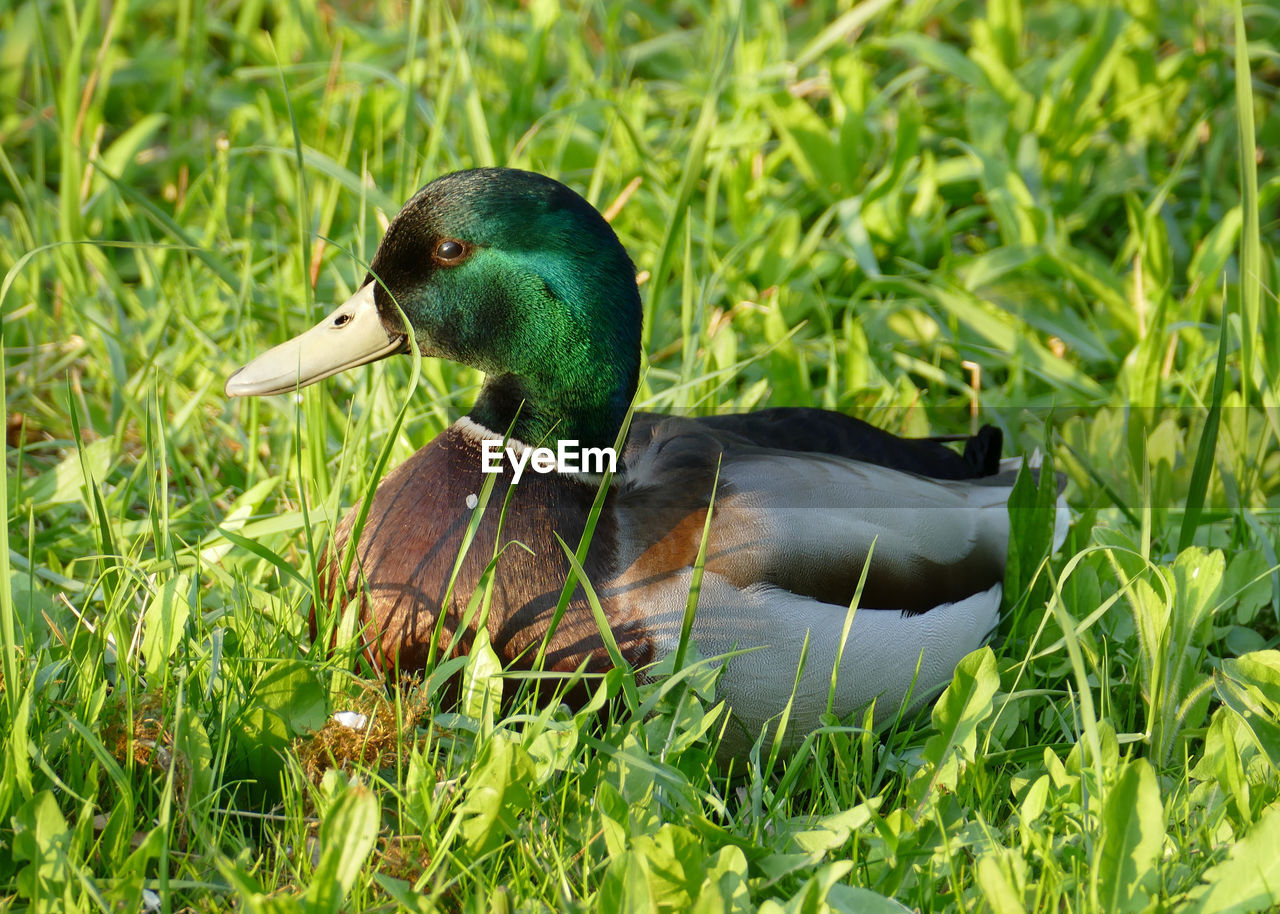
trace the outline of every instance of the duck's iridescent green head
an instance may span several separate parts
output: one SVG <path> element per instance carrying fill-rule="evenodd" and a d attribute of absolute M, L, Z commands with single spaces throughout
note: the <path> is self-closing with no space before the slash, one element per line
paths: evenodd
<path fill-rule="evenodd" d="M 524 171 L 490 168 L 448 174 L 423 187 L 391 222 L 360 291 L 311 330 L 261 356 L 231 376 L 226 385 L 228 396 L 282 393 L 396 352 L 409 351 L 401 309 L 423 354 L 444 357 L 485 371 L 487 378 L 471 417 L 501 435 L 517 415 L 514 436 L 532 444 L 551 439 L 576 438 L 585 446 L 611 446 L 635 389 L 639 369 L 641 309 L 633 265 L 610 226 L 584 198 L 550 178 Z"/>

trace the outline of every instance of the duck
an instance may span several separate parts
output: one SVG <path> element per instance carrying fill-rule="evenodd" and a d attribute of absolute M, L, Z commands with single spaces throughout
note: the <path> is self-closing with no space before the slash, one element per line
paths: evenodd
<path fill-rule="evenodd" d="M 508 168 L 479 168 L 444 175 L 423 186 L 390 222 L 358 290 L 316 325 L 248 362 L 225 381 L 228 397 L 281 395 L 374 360 L 412 352 L 477 368 L 485 377 L 471 410 L 379 481 L 367 510 L 355 505 L 336 528 L 321 581 L 338 604 L 356 605 L 364 657 L 387 676 L 423 672 L 449 654 L 467 653 L 476 638 L 473 592 L 492 587 L 484 634 L 503 664 L 566 674 L 605 672 L 620 659 L 645 671 L 677 652 L 704 539 L 705 552 L 688 644 L 720 666 L 717 693 L 729 708 L 721 739 L 742 753 L 789 711 L 788 740 L 819 728 L 829 710 L 844 720 L 870 709 L 877 725 L 923 706 L 945 687 L 962 657 L 986 643 L 998 625 L 1010 527 L 1007 506 L 1013 484 L 999 429 L 988 425 L 964 439 L 903 438 L 846 414 L 808 407 L 775 407 L 750 413 L 692 417 L 632 411 L 641 369 L 642 308 L 634 264 L 608 222 L 584 197 L 549 176 Z M 558 621 L 555 617 L 574 549 L 591 529 L 577 584 Z M 590 604 L 594 595 L 617 648 L 606 644 Z M 477 496 L 492 477 L 493 493 L 482 505 Z M 353 561 L 339 562 L 355 536 Z"/>

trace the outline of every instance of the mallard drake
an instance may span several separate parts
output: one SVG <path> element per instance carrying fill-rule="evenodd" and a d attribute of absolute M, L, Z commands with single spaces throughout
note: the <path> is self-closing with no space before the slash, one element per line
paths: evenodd
<path fill-rule="evenodd" d="M 1008 537 L 1009 473 L 1000 473 L 1001 432 L 986 426 L 956 451 L 933 439 L 902 439 L 849 416 L 810 408 L 777 408 L 749 414 L 694 418 L 635 413 L 583 565 L 626 661 L 641 669 L 675 650 L 713 488 L 715 497 L 692 639 L 705 658 L 756 647 L 729 660 L 719 683 L 734 722 L 726 739 L 746 747 L 789 701 L 805 639 L 808 657 L 795 693 L 789 732 L 802 734 L 820 724 L 837 656 L 841 657 L 833 710 L 844 717 L 874 701 L 877 721 L 932 698 L 950 679 L 959 659 L 982 644 L 997 624 Z M 377 488 L 345 583 L 329 564 L 328 582 L 359 601 L 370 662 L 389 671 L 422 670 L 437 636 L 446 649 L 492 556 L 507 488 L 514 485 L 500 536 L 527 548 L 505 548 L 497 564 L 487 631 L 503 662 L 529 664 L 550 625 L 570 565 L 556 536 L 577 545 L 602 479 L 590 472 L 517 470 L 506 460 L 448 600 L 442 605 L 473 507 L 505 439 L 516 461 L 535 446 L 574 441 L 581 448 L 612 448 L 638 388 L 642 310 L 632 261 L 605 219 L 577 193 L 549 177 L 518 170 L 486 167 L 447 175 L 424 186 L 391 222 L 359 290 L 316 326 L 240 368 L 225 383 L 228 396 L 284 394 L 344 370 L 411 349 L 478 368 L 487 376 L 472 410 L 388 475 Z M 544 667 L 560 671 L 605 669 L 610 661 L 581 585 L 549 640 Z M 869 551 L 872 555 L 861 601 L 844 646 L 842 629 Z M 354 507 L 336 530 L 334 554 L 342 555 L 358 515 Z"/>

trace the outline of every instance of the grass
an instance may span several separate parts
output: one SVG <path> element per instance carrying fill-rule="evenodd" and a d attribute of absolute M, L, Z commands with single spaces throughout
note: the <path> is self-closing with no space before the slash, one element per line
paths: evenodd
<path fill-rule="evenodd" d="M 4 685 L 0 709 L 0 910 L 431 910 L 1244 911 L 1280 905 L 1280 559 L 1280 307 L 1275 233 L 1280 221 L 1280 16 L 1267 4 L 917 3 L 531 4 L 518 8 L 371 1 L 357 9 L 260 3 L 36 3 L 0 9 L 0 297 L 8 442 L 0 598 Z M 479 377 L 451 364 L 401 359 L 335 378 L 299 397 L 228 403 L 220 389 L 230 370 L 353 292 L 389 215 L 425 180 L 456 167 L 498 163 L 544 170 L 606 207 L 644 276 L 647 408 L 700 410 L 814 404 L 858 413 L 902 434 L 963 432 L 975 416 L 1003 427 L 1015 453 L 1041 448 L 1067 476 L 1076 521 L 1064 550 L 1042 566 L 1033 491 L 1020 494 L 1006 618 L 995 644 L 970 656 L 933 710 L 881 733 L 837 720 L 788 756 L 765 745 L 731 769 L 716 762 L 715 675 L 691 648 L 680 676 L 646 683 L 618 670 L 592 685 L 594 705 L 579 713 L 497 702 L 521 688 L 481 645 L 415 686 L 389 691 L 348 662 L 311 653 L 305 627 L 328 523 L 376 482 L 380 454 L 398 463 L 468 406 Z M 462 702 L 446 703 L 441 682 L 463 668 Z M 362 731 L 329 720 L 340 709 L 367 715 Z"/>

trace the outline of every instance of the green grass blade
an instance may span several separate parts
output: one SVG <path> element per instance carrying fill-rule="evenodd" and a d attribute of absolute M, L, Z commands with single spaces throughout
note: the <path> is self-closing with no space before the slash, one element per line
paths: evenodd
<path fill-rule="evenodd" d="M 19 702 L 24 690 L 20 685 L 17 662 L 20 647 L 18 643 L 16 621 L 17 615 L 11 583 L 9 532 L 13 528 L 9 517 L 8 466 L 0 476 L 0 503 L 6 514 L 6 524 L 0 534 L 0 651 L 6 685 L 5 689 L 10 722 L 16 717 Z M 4 324 L 0 322 L 0 394 L 6 394 L 6 385 Z M 25 645 L 21 645 L 22 655 L 26 654 Z"/>
<path fill-rule="evenodd" d="M 1192 544 L 1207 497 L 1215 461 L 1225 386 L 1226 360 L 1229 338 L 1229 322 L 1224 314 L 1219 326 L 1219 336 L 1212 388 L 1204 427 L 1198 442 L 1178 540 L 1178 552 L 1184 550 Z"/>
<path fill-rule="evenodd" d="M 1236 120 L 1239 137 L 1239 165 L 1243 222 L 1240 249 L 1240 311 L 1242 322 L 1242 391 L 1248 404 L 1255 371 L 1269 367 L 1273 385 L 1280 376 L 1280 353 L 1276 346 L 1280 324 L 1273 309 L 1264 324 L 1261 314 L 1261 251 L 1256 139 L 1252 80 L 1242 0 L 1234 0 L 1233 9 Z M 1259 339 L 1272 345 L 1258 347 Z"/>

